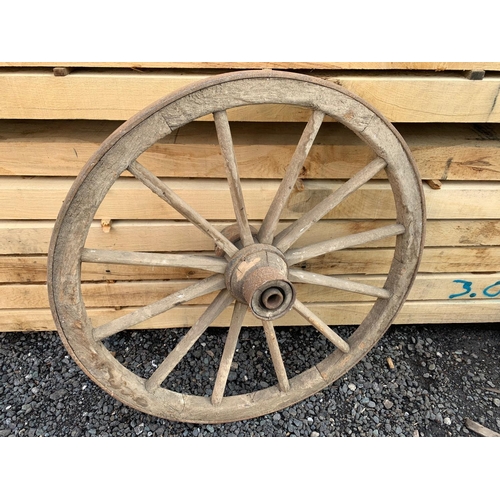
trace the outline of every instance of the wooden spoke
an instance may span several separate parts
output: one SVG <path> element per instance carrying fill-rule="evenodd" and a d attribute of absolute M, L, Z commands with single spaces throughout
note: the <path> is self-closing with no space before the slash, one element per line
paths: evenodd
<path fill-rule="evenodd" d="M 283 209 L 287 202 L 308 154 L 323 121 L 324 113 L 315 109 L 312 114 L 304 130 L 284 176 L 259 231 L 258 238 L 260 243 L 271 244 Z"/>
<path fill-rule="evenodd" d="M 146 389 L 150 392 L 158 388 L 171 372 L 188 352 L 194 344 L 210 325 L 234 299 L 228 290 L 222 290 L 193 326 L 186 334 L 158 367 L 146 383 Z"/>
<path fill-rule="evenodd" d="M 146 320 L 163 313 L 179 305 L 212 292 L 225 288 L 225 280 L 223 275 L 214 275 L 185 288 L 151 304 L 94 329 L 94 340 L 102 340 L 122 331 L 132 327 Z"/>
<path fill-rule="evenodd" d="M 218 371 L 211 399 L 213 405 L 217 405 L 221 403 L 227 383 L 227 380 L 230 370 L 241 328 L 248 307 L 243 303 L 236 301 L 228 333 Z"/>
<path fill-rule="evenodd" d="M 217 246 L 223 249 L 228 256 L 232 256 L 239 249 L 232 243 L 197 212 L 183 200 L 163 182 L 138 162 L 134 161 L 129 165 L 128 170 L 139 180 L 161 198 L 197 227 L 212 238 Z"/>
<path fill-rule="evenodd" d="M 226 169 L 226 173 L 228 181 L 233 205 L 237 223 L 239 228 L 240 237 L 244 247 L 253 244 L 254 242 L 247 216 L 236 160 L 234 152 L 233 143 L 226 111 L 220 111 L 213 114 L 218 138 Z"/>
<path fill-rule="evenodd" d="M 173 267 L 183 267 L 206 270 L 218 273 L 224 273 L 228 262 L 224 259 L 206 255 L 182 254 L 170 254 L 122 251 L 93 249 L 84 248 L 82 252 L 81 261 L 88 263 L 100 263 L 150 266 Z"/>
<path fill-rule="evenodd" d="M 278 382 L 278 386 L 281 392 L 286 392 L 290 389 L 290 385 L 279 347 L 274 328 L 273 323 L 269 321 L 262 321 L 267 341 Z"/>
<path fill-rule="evenodd" d="M 303 304 L 296 299 L 293 308 L 330 341 L 340 350 L 345 353 L 348 353 L 350 349 L 349 345 L 335 332 L 318 317 Z"/>
<path fill-rule="evenodd" d="M 292 244 L 306 231 L 315 223 L 332 210 L 351 194 L 371 179 L 381 170 L 387 166 L 386 162 L 381 158 L 377 158 L 370 163 L 345 183 L 337 190 L 326 198 L 275 237 L 273 244 L 283 252 L 289 249 Z"/>
<path fill-rule="evenodd" d="M 379 240 L 385 238 L 402 234 L 405 232 L 405 227 L 400 224 L 394 224 L 355 234 L 332 239 L 300 248 L 291 250 L 285 253 L 285 257 L 288 264 L 290 266 L 321 255 L 335 251 L 360 245 Z"/>
<path fill-rule="evenodd" d="M 409 149 L 394 126 L 371 106 L 332 81 L 296 73 L 268 70 L 231 72 L 201 81 L 160 98 L 123 125 L 92 155 L 68 193 L 52 231 L 47 264 L 47 288 L 53 319 L 68 351 L 94 382 L 126 405 L 159 418 L 182 422 L 211 424 L 250 419 L 285 408 L 327 387 L 359 362 L 379 340 L 400 311 L 415 278 L 423 250 L 425 201 L 418 171 Z M 94 235 L 93 224 L 106 210 L 102 204 L 126 168 L 143 185 L 162 200 L 168 220 L 187 219 L 181 224 L 210 237 L 218 254 L 196 251 L 197 241 L 184 253 L 154 253 L 158 246 L 154 241 L 155 224 L 142 252 L 98 250 L 84 246 Z M 296 107 L 309 118 L 289 163 L 271 198 L 265 204 L 270 210 L 253 214 L 261 230 L 249 225 L 250 203 L 236 158 L 232 122 L 227 121 L 240 105 L 264 120 L 281 120 L 267 113 L 267 105 L 285 109 Z M 204 133 L 191 122 L 213 116 L 224 165 L 232 207 L 229 214 L 219 213 L 217 225 L 204 217 L 214 208 L 201 209 L 203 203 L 218 203 L 207 195 L 192 201 L 184 200 L 166 177 L 175 171 L 157 176 L 138 162 L 157 143 L 185 137 L 185 145 L 197 142 L 189 135 Z M 153 303 L 112 321 L 101 319 L 106 311 L 88 307 L 82 295 L 82 268 L 93 267 L 87 263 L 103 263 L 133 270 L 137 285 L 157 268 L 166 279 L 175 279 L 179 267 L 189 267 L 211 276 L 177 292 L 168 291 Z M 326 115 L 343 126 L 360 139 L 373 159 L 334 192 L 328 190 L 319 203 L 313 200 L 295 204 L 292 224 L 279 225 L 291 201 L 290 192 L 295 189 Z M 359 197 L 378 204 L 364 184 L 385 168 L 383 200 L 391 190 L 396 222 L 371 232 L 372 225 L 343 238 L 339 233 L 301 243 L 301 236 L 356 191 L 349 201 Z M 395 244 L 384 285 L 372 286 L 342 278 L 301 271 L 298 263 L 341 249 L 365 244 L 379 246 L 378 238 L 391 237 Z M 103 340 L 124 329 L 146 327 L 152 318 L 157 325 L 188 326 L 187 333 L 170 347 L 149 379 L 129 368 L 123 358 L 112 356 Z M 243 323 L 249 318 L 253 325 L 257 318 L 262 321 L 277 385 L 230 396 L 228 377 Z M 295 298 L 294 283 L 328 287 L 334 300 L 334 289 L 362 294 L 367 314 L 353 333 L 345 340 L 325 322 Z M 166 383 L 182 370 L 190 379 L 187 358 L 210 325 L 224 325 L 229 306 L 236 298 L 225 344 L 210 398 L 200 394 L 201 387 L 182 386 L 177 390 Z M 334 344 L 310 360 L 305 360 L 302 371 L 287 374 L 274 325 L 275 320 L 288 325 L 307 322 Z M 191 173 L 198 190 L 205 177 L 210 191 L 213 173 L 210 168 Z M 212 302 L 191 320 L 193 299 L 211 292 L 201 302 Z M 266 167 L 265 150 L 258 149 L 253 156 L 264 161 L 255 166 L 254 179 L 265 178 L 258 172 Z M 205 166 L 203 156 L 211 152 L 200 147 L 192 154 Z M 172 166 L 185 148 L 169 151 Z M 252 306 L 252 317 L 246 315 L 249 301 Z M 114 218 L 127 219 L 127 210 Z M 175 246 L 182 246 L 185 234 Z M 180 237 L 169 233 L 169 240 Z M 97 304 L 95 297 L 88 304 Z"/>
<path fill-rule="evenodd" d="M 337 289 L 385 299 L 391 298 L 391 293 L 387 290 L 369 285 L 355 282 L 330 276 L 326 276 L 293 268 L 289 270 L 289 278 L 292 282 L 299 283 L 305 283 Z"/>

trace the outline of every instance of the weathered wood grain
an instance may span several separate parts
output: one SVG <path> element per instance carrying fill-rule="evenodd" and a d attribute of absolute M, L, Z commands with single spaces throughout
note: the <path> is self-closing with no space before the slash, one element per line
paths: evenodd
<path fill-rule="evenodd" d="M 228 119 L 225 111 L 220 111 L 213 114 L 219 143 L 224 160 L 225 167 L 228 184 L 231 195 L 235 217 L 240 236 L 243 246 L 248 246 L 254 243 L 252 232 L 248 221 L 239 173 L 234 151 L 233 142 Z"/>
<path fill-rule="evenodd" d="M 76 176 L 99 145 L 122 123 L 102 121 L 58 121 L 0 120 L 0 176 Z M 398 129 L 411 149 L 422 179 L 459 180 L 500 180 L 500 126 L 495 124 L 398 124 Z M 225 178 L 224 167 L 213 124 L 196 122 L 180 129 L 153 146 L 140 157 L 140 162 L 159 177 L 200 177 Z M 232 122 L 231 128 L 240 178 L 281 178 L 299 140 L 303 124 L 286 124 L 246 123 Z M 324 122 L 299 175 L 302 179 L 313 178 L 347 179 L 374 157 L 371 151 L 355 136 L 339 124 Z M 385 178 L 383 172 L 375 178 Z"/>
<path fill-rule="evenodd" d="M 172 215 L 172 218 L 182 217 L 189 221 L 214 240 L 214 244 L 225 251 L 231 257 L 237 250 L 236 246 L 210 224 L 188 203 L 180 197 L 173 190 L 136 161 L 128 167 L 129 171 L 149 189 L 163 201 L 167 203 L 178 215 Z"/>
<path fill-rule="evenodd" d="M 303 166 L 325 117 L 323 112 L 315 110 L 312 114 L 299 140 L 295 150 L 286 169 L 277 191 L 261 226 L 259 230 L 258 237 L 260 243 L 268 244 L 272 244 L 281 215 L 294 188 L 298 181 L 300 172 Z"/>
<path fill-rule="evenodd" d="M 121 331 L 132 328 L 132 327 L 158 315 L 166 312 L 180 305 L 196 298 L 201 297 L 224 288 L 224 278 L 221 274 L 209 277 L 205 280 L 198 281 L 157 301 L 149 303 L 138 309 L 99 327 L 94 329 L 93 336 L 95 340 L 101 340 L 109 337 Z"/>
<path fill-rule="evenodd" d="M 494 299 L 487 301 L 406 301 L 393 324 L 457 323 L 494 322 L 500 322 L 500 300 Z M 50 331 L 55 329 L 50 309 L 21 309 L 7 310 L 0 310 L 0 331 L 6 332 L 13 331 Z M 315 305 L 311 305 L 311 310 L 331 325 L 345 325 L 359 324 L 365 317 L 370 308 L 369 303 L 355 302 L 335 304 L 329 303 Z M 186 327 L 191 326 L 197 319 L 203 311 L 203 306 L 188 306 L 176 308 L 163 315 L 152 319 L 134 328 L 163 328 Z M 89 314 L 96 326 L 100 325 L 128 312 L 126 309 L 119 311 L 112 309 L 89 309 Z M 306 320 L 293 312 L 275 322 L 276 326 L 296 325 L 307 324 Z M 211 325 L 217 327 L 228 326 L 230 319 L 230 309 L 226 309 Z M 248 314 L 245 318 L 244 325 L 249 326 L 260 326 L 254 317 Z"/>
<path fill-rule="evenodd" d="M 278 341 L 274 327 L 272 322 L 268 321 L 262 321 L 267 343 L 272 360 L 278 383 L 279 390 L 282 392 L 286 392 L 290 389 L 290 385 L 280 350 Z"/>
<path fill-rule="evenodd" d="M 439 247 L 437 248 L 425 248 L 419 270 L 423 273 L 460 273 L 475 272 L 494 273 L 500 269 L 500 247 Z M 299 269 L 329 275 L 360 274 L 384 274 L 388 272 L 394 253 L 393 249 L 379 248 L 377 249 L 361 249 L 341 250 L 303 263 Z M 209 272 L 186 268 L 160 268 L 139 266 L 83 263 L 82 268 L 82 281 L 119 281 L 195 279 L 207 277 Z M 47 256 L 0 256 L 0 283 L 45 283 L 47 273 Z"/>
<path fill-rule="evenodd" d="M 223 398 L 227 381 L 230 371 L 233 358 L 236 351 L 240 330 L 246 313 L 247 307 L 246 305 L 240 302 L 235 302 L 226 341 L 224 347 L 223 353 L 220 362 L 211 398 L 212 404 L 216 405 L 220 404 Z"/>
<path fill-rule="evenodd" d="M 95 221 L 90 228 L 86 246 L 90 248 L 119 249 L 134 251 L 155 251 L 174 252 L 207 251 L 213 250 L 213 241 L 192 225 L 184 222 L 166 221 L 123 221 L 111 221 L 111 229 L 109 233 L 104 232 L 99 221 Z M 474 220 L 436 220 L 428 220 L 426 227 L 426 247 L 500 246 L 500 219 Z M 0 221 L 0 255 L 13 255 L 46 254 L 54 223 L 47 221 Z M 310 244 L 330 238 L 346 236 L 378 228 L 394 222 L 389 220 L 352 220 L 332 220 L 318 222 L 296 242 L 295 247 Z M 395 238 L 390 238 L 386 240 L 367 243 L 362 247 L 394 247 Z M 214 226 L 221 231 L 230 223 L 215 222 Z M 251 221 L 251 225 L 259 227 L 260 221 Z M 278 225 L 278 232 L 284 228 L 286 224 L 282 223 Z"/>
<path fill-rule="evenodd" d="M 207 74 L 185 74 L 164 70 L 152 73 L 113 71 L 95 73 L 89 70 L 74 72 L 63 78 L 54 78 L 51 69 L 18 70 L 0 71 L 0 94 L 4 96 L 0 104 L 0 119 L 84 119 L 125 120 L 162 97 L 191 83 L 201 81 Z M 435 76 L 397 75 L 355 76 L 351 74 L 327 76 L 323 72 L 320 76 L 340 85 L 359 96 L 375 107 L 390 120 L 396 122 L 487 122 L 494 123 L 500 121 L 500 103 L 496 100 L 500 86 L 500 78 L 496 76 L 487 76 L 481 81 L 468 80 L 462 76 Z M 281 105 L 262 105 L 250 110 L 246 107 L 238 108 L 229 113 L 231 119 L 255 121 L 307 121 L 308 112 Z"/>
<path fill-rule="evenodd" d="M 467 418 L 466 420 L 465 418 L 465 424 L 467 428 L 480 435 L 480 436 L 487 437 L 500 437 L 500 434 L 480 424 L 479 423 Z"/>
<path fill-rule="evenodd" d="M 155 281 L 126 281 L 87 283 L 82 283 L 82 292 L 87 306 L 93 308 L 115 308 L 140 307 L 150 304 L 186 287 L 192 285 L 196 280 L 185 280 Z M 467 273 L 454 273 L 426 274 L 418 274 L 409 296 L 411 301 L 448 300 L 450 296 L 465 293 L 463 281 L 470 283 L 471 292 L 453 300 L 492 300 L 487 294 L 494 295 L 500 291 L 500 273 L 477 274 Z M 43 309 L 49 307 L 45 284 L 1 284 L 0 289 L 0 309 Z M 304 303 L 315 302 L 348 302 L 373 301 L 373 297 L 320 286 L 297 283 L 295 285 L 299 299 Z M 340 278 L 356 283 L 360 283 L 380 288 L 384 286 L 386 277 L 381 276 L 344 275 Z M 208 304 L 216 297 L 213 293 L 193 300 L 189 304 Z M 470 298 L 470 293 L 477 294 Z"/>
<path fill-rule="evenodd" d="M 65 197 L 72 183 L 72 179 L 58 178 L 35 179 L 14 177 L 5 177 L 0 192 L 0 220 L 52 220 L 56 218 Z M 434 190 L 424 185 L 428 219 L 487 219 L 496 218 L 500 212 L 500 198 L 498 194 L 498 183 L 492 182 L 475 183 L 474 182 L 445 182 L 440 190 Z M 179 213 L 135 179 L 119 179 L 113 186 L 96 213 L 97 219 L 180 219 Z M 233 220 L 234 214 L 230 195 L 225 181 L 213 179 L 187 181 L 171 178 L 167 184 L 195 210 L 208 220 Z M 325 217 L 336 219 L 393 219 L 395 214 L 393 193 L 386 181 L 369 181 Z M 300 189 L 293 192 L 283 213 L 283 219 L 296 219 L 343 185 L 342 181 L 312 181 L 304 181 Z M 278 187 L 277 181 L 265 180 L 242 180 L 248 218 L 254 220 L 263 219 Z"/>

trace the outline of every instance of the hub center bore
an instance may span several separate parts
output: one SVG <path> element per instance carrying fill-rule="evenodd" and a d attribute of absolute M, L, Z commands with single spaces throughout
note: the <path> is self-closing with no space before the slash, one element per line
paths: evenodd
<path fill-rule="evenodd" d="M 275 287 L 271 287 L 264 291 L 261 296 L 260 299 L 262 306 L 270 310 L 275 310 L 280 307 L 283 302 L 285 298 L 283 291 L 279 288 Z"/>
<path fill-rule="evenodd" d="M 254 315 L 258 318 L 264 320 L 273 320 L 282 316 L 292 308 L 296 296 L 294 287 L 288 279 L 288 267 L 282 253 L 271 245 L 255 244 L 244 248 L 235 254 L 229 263 L 225 274 L 227 287 L 237 300 L 249 305 Z"/>

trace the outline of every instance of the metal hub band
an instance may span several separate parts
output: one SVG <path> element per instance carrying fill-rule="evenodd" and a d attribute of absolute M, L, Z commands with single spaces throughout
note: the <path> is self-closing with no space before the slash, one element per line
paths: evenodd
<path fill-rule="evenodd" d="M 235 254 L 229 263 L 225 274 L 227 287 L 237 300 L 249 305 L 254 315 L 258 318 L 264 320 L 273 320 L 282 316 L 292 308 L 296 296 L 294 287 L 288 280 L 288 267 L 282 253 L 271 245 L 255 244 L 244 248 Z"/>

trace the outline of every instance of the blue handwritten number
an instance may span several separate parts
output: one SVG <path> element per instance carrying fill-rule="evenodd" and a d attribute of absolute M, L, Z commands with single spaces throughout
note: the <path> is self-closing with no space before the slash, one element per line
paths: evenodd
<path fill-rule="evenodd" d="M 469 294 L 471 291 L 472 282 L 467 281 L 463 280 L 454 280 L 453 282 L 457 283 L 461 283 L 465 291 L 461 293 L 457 294 L 453 294 L 449 296 L 449 299 L 451 299 L 463 296 Z"/>
<path fill-rule="evenodd" d="M 499 285 L 500 285 L 500 281 L 497 281 L 497 282 L 489 286 L 483 290 L 483 294 L 488 297 L 490 297 L 492 298 L 497 296 L 500 295 L 500 290 L 499 290 L 495 293 L 489 293 L 488 290 L 489 290 Z"/>

